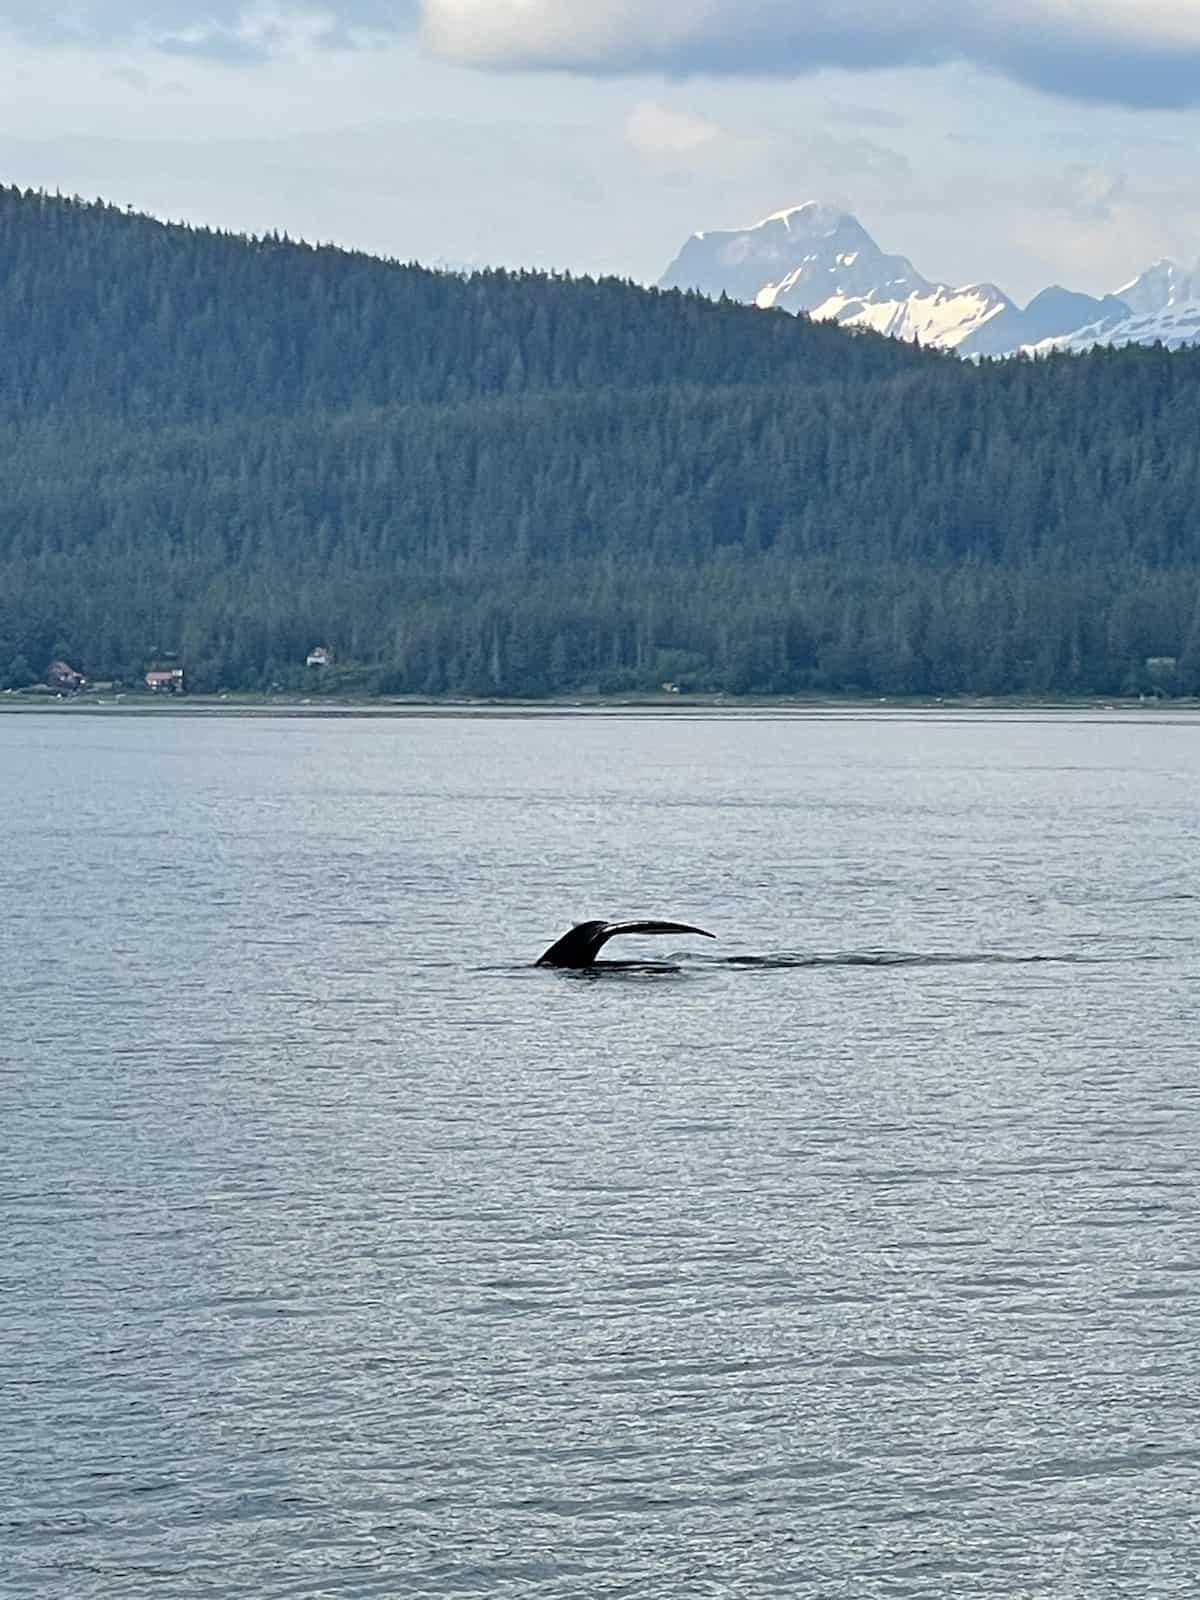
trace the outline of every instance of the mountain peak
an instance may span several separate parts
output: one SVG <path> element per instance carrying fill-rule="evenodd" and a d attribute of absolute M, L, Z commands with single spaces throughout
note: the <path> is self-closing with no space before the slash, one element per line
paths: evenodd
<path fill-rule="evenodd" d="M 660 281 L 660 287 L 692 288 L 715 297 L 722 294 L 760 306 L 808 313 L 817 319 L 869 327 L 889 335 L 955 349 L 973 338 L 986 352 L 998 348 L 1000 322 L 1019 314 L 1007 296 L 992 284 L 982 283 L 959 289 L 925 279 L 906 256 L 886 254 L 854 215 L 842 209 L 811 201 L 770 215 L 747 228 L 698 234 L 689 239 Z"/>
<path fill-rule="evenodd" d="M 794 224 L 805 232 L 830 231 L 847 221 L 859 225 L 850 214 L 838 209 L 826 206 L 814 199 L 786 209 L 772 213 L 745 231 L 765 227 L 772 223 L 781 222 L 791 232 Z"/>
<path fill-rule="evenodd" d="M 1170 258 L 1162 257 L 1154 262 L 1129 283 L 1115 291 L 1116 297 L 1126 303 L 1135 316 L 1152 316 L 1188 301 L 1200 299 L 1200 263 L 1192 271 Z"/>
<path fill-rule="evenodd" d="M 806 236 L 817 237 L 833 230 L 846 221 L 857 226 L 854 218 L 842 211 L 826 206 L 814 199 L 774 212 L 754 222 L 732 230 L 701 230 L 691 236 L 698 240 L 738 237 L 766 232 L 802 233 Z"/>
<path fill-rule="evenodd" d="M 746 227 L 693 234 L 660 280 L 660 287 L 694 289 L 717 298 L 723 293 L 747 303 L 809 311 L 836 295 L 854 299 L 877 291 L 882 284 L 893 283 L 905 293 L 927 285 L 906 258 L 886 256 L 859 221 L 847 211 L 812 200 L 771 214 Z"/>
<path fill-rule="evenodd" d="M 1113 294 L 1098 298 L 1056 285 L 1041 292 L 1022 310 L 995 284 L 986 280 L 958 287 L 925 279 L 906 257 L 885 254 L 855 216 L 840 208 L 811 200 L 774 212 L 745 228 L 693 234 L 660 280 L 660 287 L 694 289 L 715 298 L 722 295 L 761 307 L 807 313 L 816 320 L 832 320 L 972 356 L 1002 355 L 1029 348 L 1088 347 L 1095 343 L 1151 342 L 1154 337 L 1175 345 L 1200 339 L 1200 263 L 1192 270 L 1164 257 Z"/>

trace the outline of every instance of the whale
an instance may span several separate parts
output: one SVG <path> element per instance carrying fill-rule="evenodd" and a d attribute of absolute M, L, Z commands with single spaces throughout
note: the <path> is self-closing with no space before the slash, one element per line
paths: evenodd
<path fill-rule="evenodd" d="M 594 965 L 599 951 L 611 939 L 622 934 L 691 934 L 711 938 L 717 937 L 703 928 L 677 922 L 657 920 L 615 922 L 588 920 L 574 926 L 551 945 L 538 959 L 536 966 L 567 968 L 586 968 Z"/>

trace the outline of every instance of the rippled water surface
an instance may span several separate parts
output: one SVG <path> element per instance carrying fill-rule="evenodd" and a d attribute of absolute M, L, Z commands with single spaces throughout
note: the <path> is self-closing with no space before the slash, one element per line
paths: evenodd
<path fill-rule="evenodd" d="M 305 720 L 63 715 L 0 717 L 0 955 L 0 1593 L 81 1599 L 449 1595 L 592 1597 L 1154 1597 L 1196 1594 L 1200 1449 L 1200 726 L 1183 718 L 582 716 Z M 644 964 L 584 975 L 529 964 L 572 920 L 663 915 L 708 926 L 719 939 L 625 939 L 606 953 Z"/>

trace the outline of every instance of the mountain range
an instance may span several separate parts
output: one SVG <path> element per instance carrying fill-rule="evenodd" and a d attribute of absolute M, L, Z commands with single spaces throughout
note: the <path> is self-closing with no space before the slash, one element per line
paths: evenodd
<path fill-rule="evenodd" d="M 926 279 L 906 256 L 885 254 L 854 215 L 813 201 L 772 215 L 745 229 L 699 232 L 689 238 L 658 283 L 660 288 L 694 289 L 709 296 L 807 314 L 817 320 L 870 328 L 880 333 L 969 356 L 1002 356 L 1020 351 L 1083 350 L 1097 345 L 1163 344 L 1172 349 L 1200 341 L 1200 265 L 1190 271 L 1169 260 L 1160 260 L 1123 287 L 1101 298 L 1057 286 L 1047 287 L 1022 308 L 991 281 L 955 286 Z"/>

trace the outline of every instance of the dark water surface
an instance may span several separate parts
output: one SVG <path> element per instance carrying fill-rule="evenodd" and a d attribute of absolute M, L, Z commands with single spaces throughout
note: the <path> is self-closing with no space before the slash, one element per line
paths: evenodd
<path fill-rule="evenodd" d="M 723 1597 L 1193 1597 L 1200 1568 L 1200 726 L 1185 719 L 652 717 L 440 718 L 359 721 L 0 717 L 0 956 L 0 1594 L 109 1600 L 420 1595 Z M 526 965 L 574 919 L 643 915 L 698 921 L 720 940 L 624 940 L 610 954 L 667 963 L 585 976 Z"/>

